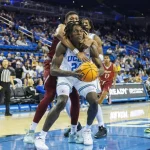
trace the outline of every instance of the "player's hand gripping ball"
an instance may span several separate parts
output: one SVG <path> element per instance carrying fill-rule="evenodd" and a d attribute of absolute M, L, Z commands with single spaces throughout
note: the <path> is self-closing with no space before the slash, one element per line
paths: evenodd
<path fill-rule="evenodd" d="M 81 80 L 85 82 L 89 82 L 93 81 L 98 77 L 99 73 L 99 71 L 97 67 L 94 63 L 90 62 L 84 62 L 86 63 L 82 63 L 77 70 L 77 72 L 81 73 L 83 75 Z"/>

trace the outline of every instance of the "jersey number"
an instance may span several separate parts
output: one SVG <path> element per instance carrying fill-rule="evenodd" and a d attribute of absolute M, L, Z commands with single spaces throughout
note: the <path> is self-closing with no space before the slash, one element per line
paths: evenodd
<path fill-rule="evenodd" d="M 81 64 L 82 63 L 76 64 L 78 63 L 72 63 L 72 71 L 73 71 L 78 68 Z"/>
<path fill-rule="evenodd" d="M 105 74 L 105 79 L 109 78 L 110 76 L 110 74 Z"/>

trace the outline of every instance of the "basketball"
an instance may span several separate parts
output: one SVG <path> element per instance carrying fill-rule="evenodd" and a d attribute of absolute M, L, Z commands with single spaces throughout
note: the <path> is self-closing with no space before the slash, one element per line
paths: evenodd
<path fill-rule="evenodd" d="M 93 63 L 91 62 L 86 62 L 82 64 L 81 64 L 79 68 L 77 69 L 79 69 L 81 74 L 83 74 L 82 81 L 86 82 L 90 82 L 95 80 L 97 77 L 99 73 L 97 66 Z"/>

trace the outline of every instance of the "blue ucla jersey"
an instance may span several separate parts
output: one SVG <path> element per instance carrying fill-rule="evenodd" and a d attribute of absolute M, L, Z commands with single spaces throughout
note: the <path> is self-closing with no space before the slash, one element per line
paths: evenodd
<path fill-rule="evenodd" d="M 77 69 L 82 63 L 74 53 L 68 48 L 65 55 L 63 59 L 63 61 L 60 67 L 60 69 L 68 71 L 73 71 Z M 89 58 L 90 60 L 90 48 L 88 48 L 84 50 L 85 53 L 88 59 Z"/>

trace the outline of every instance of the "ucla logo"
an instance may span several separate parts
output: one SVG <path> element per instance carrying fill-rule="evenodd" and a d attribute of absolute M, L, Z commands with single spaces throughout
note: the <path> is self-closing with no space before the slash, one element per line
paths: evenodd
<path fill-rule="evenodd" d="M 78 62 L 82 62 L 76 57 L 78 56 L 68 56 L 68 62 L 74 61 Z"/>

